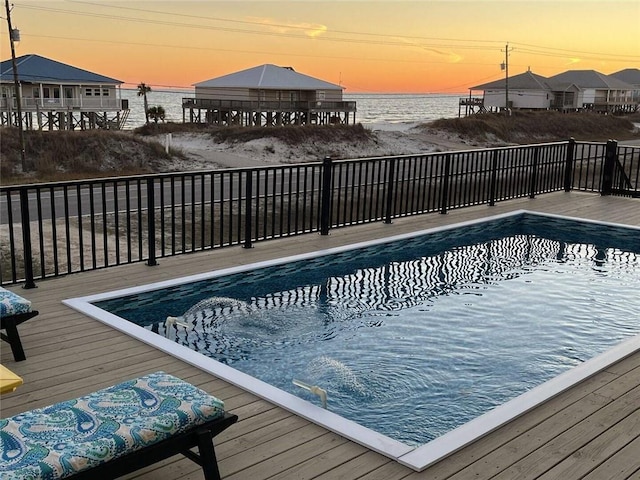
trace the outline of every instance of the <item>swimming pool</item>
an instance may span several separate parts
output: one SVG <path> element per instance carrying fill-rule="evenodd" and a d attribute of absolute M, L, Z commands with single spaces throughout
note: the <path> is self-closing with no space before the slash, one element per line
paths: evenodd
<path fill-rule="evenodd" d="M 443 455 L 531 407 L 541 399 L 602 368 L 611 359 L 638 349 L 635 295 L 634 288 L 640 278 L 638 230 L 521 213 L 353 246 L 100 295 L 64 302 L 208 370 L 419 470 Z M 293 378 L 328 389 L 330 413 L 295 397 L 294 393 L 318 404 L 291 383 Z M 392 430 L 380 435 L 361 425 L 377 426 L 380 416 L 392 417 Z M 411 431 L 419 419 L 446 420 L 437 425 L 430 420 L 426 437 Z M 604 343 L 593 342 L 593 323 L 607 331 Z M 577 300 L 561 311 L 559 302 L 564 290 Z M 548 287 L 544 302 L 531 288 L 541 282 Z M 421 355 L 406 352 L 407 343 L 417 338 Z M 612 270 L 622 283 L 613 288 L 604 281 Z M 213 361 L 174 342 L 196 347 L 220 361 Z M 412 407 L 407 418 L 399 421 L 397 412 L 408 404 Z M 483 363 L 500 367 L 491 374 L 478 372 Z M 548 350 L 550 339 L 563 338 L 561 345 Z M 607 325 L 602 323 L 604 308 L 612 308 Z M 561 322 L 550 322 L 550 312 L 561 313 Z M 247 367 L 248 357 L 258 358 L 257 368 Z M 366 405 L 364 414 L 353 413 L 357 403 Z M 595 316 L 584 316 L 585 305 L 599 313 Z M 166 316 L 179 316 L 178 322 L 167 326 Z M 516 355 L 497 348 L 500 344 L 514 348 Z M 533 343 L 537 347 L 527 356 L 520 353 Z M 612 351 L 606 350 L 626 338 L 630 339 Z M 265 325 L 264 313 L 276 314 Z M 159 308 L 161 296 L 171 307 Z M 265 379 L 277 388 L 269 387 L 254 377 Z M 347 421 L 331 413 L 336 411 L 353 421 Z M 338 351 L 327 348 L 330 342 L 339 346 Z M 122 320 L 133 317 L 140 326 Z M 384 337 L 382 349 L 374 342 Z M 364 347 L 354 355 L 353 345 Z"/>

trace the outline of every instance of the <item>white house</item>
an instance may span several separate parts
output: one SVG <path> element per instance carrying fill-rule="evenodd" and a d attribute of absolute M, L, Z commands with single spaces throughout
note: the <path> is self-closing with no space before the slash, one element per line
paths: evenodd
<path fill-rule="evenodd" d="M 280 67 L 269 63 L 194 84 L 195 88 L 195 98 L 183 98 L 183 120 L 189 110 L 189 122 L 204 122 L 218 124 L 256 125 L 263 126 L 288 124 L 325 123 L 355 123 L 356 102 L 343 101 L 343 87 L 306 75 L 296 72 L 290 67 Z M 205 119 L 201 118 L 204 111 Z"/>
<path fill-rule="evenodd" d="M 636 109 L 638 108 L 638 104 L 640 104 L 640 69 L 636 68 L 628 68 L 610 74 L 610 76 L 629 84 L 633 87 L 633 92 L 632 96 L 633 100 L 636 104 Z"/>
<path fill-rule="evenodd" d="M 469 91 L 483 91 L 482 99 L 469 98 L 460 100 L 460 105 L 482 105 L 479 111 L 504 110 L 508 97 L 508 108 L 523 109 L 591 110 L 605 112 L 631 111 L 637 109 L 638 99 L 638 86 L 628 83 L 625 79 L 640 82 L 640 71 L 636 69 L 627 69 L 612 75 L 605 75 L 593 70 L 572 70 L 547 78 L 535 74 L 530 71 L 508 78 L 472 87 Z"/>
<path fill-rule="evenodd" d="M 504 109 L 508 98 L 509 103 L 508 108 L 519 109 L 547 109 L 551 107 L 551 103 L 553 99 L 550 88 L 545 77 L 535 74 L 529 70 L 525 72 L 508 78 L 508 86 L 506 78 L 492 82 L 476 86 L 470 88 L 470 91 L 483 91 L 483 104 L 486 110 L 499 110 Z"/>
<path fill-rule="evenodd" d="M 633 86 L 613 76 L 603 74 L 594 70 L 570 70 L 551 77 L 547 80 L 557 99 L 556 104 L 558 108 L 610 112 L 628 109 L 633 103 Z M 564 100 L 560 107 L 559 100 L 564 95 Z M 574 95 L 566 95 L 570 92 L 574 92 Z M 567 101 L 570 96 L 572 101 Z"/>

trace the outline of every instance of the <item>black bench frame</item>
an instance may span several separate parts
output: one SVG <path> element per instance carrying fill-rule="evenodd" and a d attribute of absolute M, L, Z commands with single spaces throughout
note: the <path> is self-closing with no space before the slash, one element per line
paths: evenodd
<path fill-rule="evenodd" d="M 224 416 L 215 419 L 187 431 L 141 449 L 129 453 L 89 469 L 77 473 L 67 478 L 93 480 L 110 480 L 122 476 L 180 453 L 201 466 L 206 480 L 221 480 L 214 448 L 213 437 L 220 433 L 235 423 L 238 419 L 237 415 L 225 412 Z M 198 454 L 190 450 L 198 446 Z"/>
<path fill-rule="evenodd" d="M 28 312 L 5 316 L 0 318 L 0 329 L 6 330 L 6 334 L 0 332 L 0 338 L 10 344 L 14 359 L 16 362 L 25 360 L 26 358 L 21 342 L 17 328 L 17 326 L 39 314 L 38 311 L 33 310 Z"/>

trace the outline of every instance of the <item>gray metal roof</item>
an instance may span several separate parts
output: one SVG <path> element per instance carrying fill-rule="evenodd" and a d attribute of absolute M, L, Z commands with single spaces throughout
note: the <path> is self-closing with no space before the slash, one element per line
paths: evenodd
<path fill-rule="evenodd" d="M 636 68 L 629 68 L 610 74 L 610 76 L 627 83 L 636 86 L 640 86 L 640 69 Z"/>
<path fill-rule="evenodd" d="M 550 88 L 545 77 L 535 74 L 529 71 L 508 78 L 509 89 L 526 90 L 549 90 Z M 470 88 L 470 90 L 481 90 L 506 89 L 506 79 L 501 79 L 499 80 L 476 86 Z"/>
<path fill-rule="evenodd" d="M 612 76 L 603 74 L 594 70 L 570 70 L 551 77 L 547 80 L 554 90 L 561 89 L 572 84 L 582 89 L 586 88 L 601 89 L 609 89 L 626 90 L 633 89 L 632 85 Z"/>
<path fill-rule="evenodd" d="M 34 54 L 21 56 L 16 58 L 17 69 L 20 82 L 45 83 L 100 84 L 104 85 L 109 84 L 122 84 L 124 82 L 75 67 Z M 0 82 L 13 82 L 13 69 L 11 60 L 7 60 L 0 63 Z"/>
<path fill-rule="evenodd" d="M 291 67 L 281 67 L 270 64 L 265 64 L 198 83 L 193 85 L 197 87 L 217 87 L 262 89 L 267 90 L 271 89 L 286 90 L 330 90 L 341 89 L 344 87 L 295 72 Z"/>

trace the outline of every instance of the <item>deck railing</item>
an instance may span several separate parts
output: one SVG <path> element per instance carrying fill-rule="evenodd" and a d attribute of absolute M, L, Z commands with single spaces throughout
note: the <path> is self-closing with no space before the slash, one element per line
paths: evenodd
<path fill-rule="evenodd" d="M 89 111 L 108 111 L 128 109 L 128 99 L 121 99 L 100 97 L 94 98 L 39 98 L 25 97 L 21 99 L 21 106 L 24 111 L 39 112 L 78 110 Z M 15 98 L 2 98 L 0 101 L 0 110 L 15 112 L 17 109 L 17 103 Z"/>
<path fill-rule="evenodd" d="M 394 218 L 483 204 L 493 205 L 500 201 L 550 192 L 577 190 L 640 197 L 640 148 L 619 146 L 615 143 L 586 143 L 571 141 L 464 151 L 320 162 L 294 165 L 110 178 L 68 182 L 0 187 L 0 283 L 7 284 L 23 282 L 26 288 L 33 287 L 38 279 L 136 262 L 155 265 L 158 258 L 234 245 L 249 247 L 256 241 L 314 232 L 326 234 L 333 228 L 379 221 L 390 223 Z"/>
<path fill-rule="evenodd" d="M 225 110 L 233 109 L 249 111 L 314 111 L 356 111 L 356 101 L 330 101 L 318 100 L 314 101 L 262 100 L 233 100 L 215 99 L 183 98 L 182 103 L 183 108 L 196 108 L 216 110 L 220 109 Z"/>

